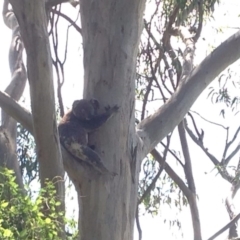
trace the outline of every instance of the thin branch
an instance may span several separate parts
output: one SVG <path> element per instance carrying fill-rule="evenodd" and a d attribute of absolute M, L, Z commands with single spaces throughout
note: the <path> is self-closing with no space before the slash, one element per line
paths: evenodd
<path fill-rule="evenodd" d="M 222 158 L 222 162 L 221 160 L 222 164 L 225 164 L 225 160 L 228 148 L 229 148 L 228 144 L 229 132 L 229 127 L 227 127 L 226 132 L 225 146 Z"/>
<path fill-rule="evenodd" d="M 199 23 L 198 27 L 196 31 L 196 33 L 194 37 L 194 41 L 196 42 L 199 38 L 202 30 L 203 20 L 204 11 L 203 8 L 203 0 L 199 0 L 201 1 L 198 1 L 198 15 Z"/>
<path fill-rule="evenodd" d="M 180 158 L 170 149 L 167 150 L 170 152 L 170 153 L 177 161 L 182 167 L 183 169 L 184 167 L 184 165 Z M 161 141 L 161 145 L 165 147 L 163 148 L 166 148 L 166 145 L 162 142 Z"/>
<path fill-rule="evenodd" d="M 189 111 L 193 113 L 194 113 L 204 120 L 205 121 L 214 125 L 219 126 L 226 130 L 227 130 L 227 127 L 223 126 L 223 125 L 213 122 L 207 119 L 202 116 L 197 112 L 192 110 Z"/>
<path fill-rule="evenodd" d="M 203 140 L 203 137 L 201 138 L 201 134 L 200 134 L 198 129 L 194 118 L 190 112 L 188 112 L 188 114 L 190 117 L 192 121 L 195 132 L 196 132 L 199 139 Z"/>
<path fill-rule="evenodd" d="M 138 230 L 139 238 L 137 239 L 142 240 L 142 231 L 139 219 L 139 205 L 137 205 L 136 216 L 136 225 Z"/>
<path fill-rule="evenodd" d="M 225 165 L 229 165 L 228 164 L 233 157 L 239 152 L 240 148 L 240 142 L 237 146 L 232 152 L 226 159 L 224 162 L 225 162 Z"/>
<path fill-rule="evenodd" d="M 226 168 L 226 166 L 222 166 L 220 162 L 217 159 L 217 158 L 210 153 L 209 153 L 208 149 L 204 147 L 203 142 L 197 138 L 188 126 L 186 119 L 184 122 L 185 124 L 185 128 L 187 132 L 191 138 L 203 151 L 209 158 L 217 169 L 221 176 L 229 182 L 230 182 L 231 184 L 234 179 L 227 171 Z"/>
<path fill-rule="evenodd" d="M 218 47 L 195 68 L 189 77 L 185 80 L 181 81 L 177 90 L 167 102 L 152 115 L 142 121 L 137 127 L 137 134 L 141 143 L 138 148 L 140 159 L 142 159 L 170 132 L 180 123 L 192 105 L 205 88 L 227 67 L 232 63 L 239 59 L 240 55 L 240 31 L 239 31 L 229 38 Z"/>
<path fill-rule="evenodd" d="M 223 129 L 227 131 L 226 141 L 226 145 L 225 146 L 221 163 L 222 166 L 227 165 L 233 157 L 237 154 L 240 149 L 240 142 L 237 146 L 227 158 L 226 157 L 227 151 L 229 148 L 237 138 L 238 135 L 240 131 L 240 127 L 239 126 L 235 133 L 231 141 L 228 142 L 229 128 L 217 123 L 212 122 L 208 120 L 203 117 L 198 113 L 194 111 L 190 111 L 196 114 L 200 117 L 207 122 L 208 122 L 215 125 L 222 127 Z M 202 141 L 203 140 L 203 136 L 199 132 L 193 117 L 191 113 L 188 113 L 189 117 L 190 116 L 193 123 L 194 128 L 198 136 L 198 141 Z M 199 143 L 198 145 L 200 146 Z M 206 147 L 205 149 L 207 150 Z"/>
<path fill-rule="evenodd" d="M 239 126 L 233 137 L 231 141 L 229 141 L 226 145 L 226 153 L 228 149 L 231 145 L 232 145 L 237 138 L 238 135 L 240 131 L 240 127 Z"/>
<path fill-rule="evenodd" d="M 53 9 L 50 11 L 60 16 L 69 22 L 81 35 L 82 33 L 82 29 L 77 25 L 75 21 L 74 21 L 69 17 L 61 12 L 55 9 Z"/>
<path fill-rule="evenodd" d="M 52 14 L 51 19 L 50 17 L 51 23 L 51 29 L 52 29 L 51 33 L 53 48 L 55 56 L 55 61 L 52 56 L 52 60 L 53 64 L 54 65 L 57 77 L 57 98 L 59 106 L 60 114 L 61 117 L 63 117 L 64 113 L 64 109 L 61 92 L 62 87 L 65 81 L 64 71 L 63 67 L 63 63 L 60 59 L 58 55 L 58 28 L 59 14 Z M 65 54 L 66 54 L 67 49 L 68 35 L 68 29 L 67 31 L 67 35 L 65 49 Z M 58 11 L 61 12 L 61 4 Z M 61 78 L 60 75 L 59 68 L 60 66 L 61 74 Z M 57 16 L 56 20 L 55 21 L 55 16 Z M 67 56 L 66 55 L 63 57 L 65 58 Z M 53 9 L 54 11 L 57 9 Z"/>
<path fill-rule="evenodd" d="M 208 148 L 205 148 L 202 142 L 202 141 L 199 140 L 194 134 L 188 126 L 186 119 L 184 122 L 185 122 L 185 127 L 187 132 L 191 138 L 204 152 L 211 160 L 215 166 L 220 166 L 220 162 L 210 153 L 208 152 Z"/>
<path fill-rule="evenodd" d="M 190 155 L 187 141 L 186 136 L 185 130 L 183 122 L 182 122 L 178 125 L 178 129 L 181 145 L 185 161 L 185 165 L 184 169 L 185 175 L 187 179 L 187 181 L 189 188 L 192 192 L 192 193 L 196 194 L 196 190 L 195 183 L 192 171 L 192 167 Z"/>
<path fill-rule="evenodd" d="M 170 142 L 170 137 L 168 137 L 167 140 L 167 146 L 164 150 L 164 156 L 162 158 L 162 164 L 160 164 L 160 167 L 158 172 L 154 178 L 153 179 L 151 183 L 147 188 L 140 198 L 138 202 L 138 205 L 142 203 L 142 202 L 146 197 L 147 196 L 149 195 L 151 191 L 154 187 L 161 174 L 164 169 L 165 164 L 168 151 Z M 157 151 L 156 148 L 155 150 Z M 158 162 L 159 164 L 159 161 Z"/>
<path fill-rule="evenodd" d="M 76 7 L 79 3 L 79 1 L 71 0 L 48 0 L 46 3 L 46 8 L 50 8 L 57 5 L 64 3 L 69 3 L 73 6 Z"/>
<path fill-rule="evenodd" d="M 240 212 L 238 215 L 237 214 L 235 218 L 234 218 L 227 224 L 212 236 L 207 240 L 213 240 L 218 236 L 228 229 L 238 221 L 240 217 Z"/>
<path fill-rule="evenodd" d="M 163 159 L 159 153 L 156 149 L 155 149 L 151 151 L 151 153 L 156 160 L 157 161 L 161 164 L 163 164 L 164 163 L 164 169 L 166 172 L 171 178 L 178 186 L 186 197 L 188 198 L 190 197 L 192 193 L 191 192 L 183 181 L 176 173 L 168 164 L 166 161 L 165 164 Z"/>

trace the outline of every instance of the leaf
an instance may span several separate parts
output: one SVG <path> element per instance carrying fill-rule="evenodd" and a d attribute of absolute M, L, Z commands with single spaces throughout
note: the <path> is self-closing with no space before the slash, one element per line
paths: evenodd
<path fill-rule="evenodd" d="M 50 218 L 46 218 L 45 221 L 48 225 L 49 224 L 51 223 L 51 219 Z"/>
<path fill-rule="evenodd" d="M 10 237 L 14 234 L 10 231 L 12 230 L 6 229 L 5 228 L 3 235 L 5 237 Z"/>
<path fill-rule="evenodd" d="M 5 208 L 10 204 L 7 202 L 2 202 L 1 204 L 1 208 Z"/>

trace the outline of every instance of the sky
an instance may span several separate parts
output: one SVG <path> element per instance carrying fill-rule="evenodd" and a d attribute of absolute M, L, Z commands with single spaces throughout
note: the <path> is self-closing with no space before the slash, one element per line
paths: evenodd
<path fill-rule="evenodd" d="M 199 208 L 201 223 L 203 239 L 207 239 L 227 223 L 228 217 L 224 204 L 225 197 L 229 190 L 230 185 L 219 177 L 210 162 L 200 149 L 196 147 L 188 137 L 190 153 L 193 163 L 193 172 L 196 183 L 197 191 L 199 198 L 198 204 Z M 209 23 L 203 27 L 203 31 L 196 47 L 195 62 L 196 66 L 212 51 L 213 46 L 217 46 L 226 39 L 238 30 L 240 25 L 239 10 L 239 1 L 224 1 L 220 8 L 215 7 L 214 19 Z M 143 234 L 143 240 L 152 239 L 150 240 L 166 239 L 170 240 L 179 239 L 182 231 L 184 240 L 193 240 L 190 211 L 187 207 L 180 213 L 176 214 L 176 210 L 173 206 L 172 212 L 169 207 L 164 205 L 160 210 L 160 214 L 156 217 L 146 216 L 142 217 L 141 222 Z M 222 105 L 212 105 L 210 100 L 206 99 L 210 89 L 208 87 L 201 95 L 192 107 L 192 110 L 198 111 L 201 115 L 212 121 L 217 122 L 229 127 L 236 128 L 239 124 L 239 115 L 235 116 L 229 111 L 227 111 L 227 118 L 223 119 L 219 114 Z M 222 153 L 224 144 L 223 137 L 225 136 L 223 131 L 215 126 L 209 125 L 203 122 L 199 122 L 205 131 L 205 144 L 215 156 L 220 157 Z M 168 224 L 162 223 L 167 215 L 171 219 L 175 219 L 177 214 L 182 224 L 182 230 L 177 232 L 177 228 L 170 229 Z M 238 193 L 235 200 L 236 204 L 236 208 L 240 211 L 240 197 Z M 226 239 L 228 233 L 226 232 L 215 239 Z M 222 32 L 216 35 L 217 31 L 215 29 L 221 28 Z M 209 86 L 217 86 L 217 80 Z M 138 238 L 136 233 L 135 239 Z M 179 145 L 176 145 L 177 150 Z M 239 66 L 239 63 L 235 65 Z M 237 77 L 239 78 L 239 73 Z"/>
<path fill-rule="evenodd" d="M 211 163 L 198 147 L 188 138 L 193 165 L 193 171 L 196 183 L 197 191 L 199 198 L 199 209 L 202 228 L 203 239 L 207 239 L 224 225 L 228 222 L 228 216 L 224 204 L 224 200 L 229 189 L 230 185 L 223 180 L 216 173 Z M 154 217 L 147 214 L 141 216 L 140 218 L 143 234 L 143 240 L 157 240 L 162 239 L 173 240 L 178 239 L 193 240 L 190 211 L 188 207 L 183 208 L 182 212 L 178 212 L 174 207 L 170 207 L 166 205 L 162 205 L 158 215 Z M 214 19 L 204 26 L 202 34 L 196 47 L 195 65 L 197 65 L 218 45 L 238 30 L 240 25 L 240 19 L 239 15 L 240 4 L 238 0 L 228 0 L 215 8 Z M 83 76 L 82 65 L 82 54 L 81 45 L 79 36 L 70 29 L 68 55 L 70 59 L 66 62 L 65 69 L 65 75 L 66 81 L 63 90 L 64 107 L 70 108 L 73 101 L 81 97 L 82 91 L 82 81 L 79 81 L 79 76 Z M 207 88 L 193 105 L 192 109 L 200 113 L 209 120 L 231 127 L 234 129 L 239 125 L 240 115 L 235 116 L 231 111 L 227 111 L 225 120 L 219 115 L 222 105 L 214 105 L 207 97 L 210 88 Z M 11 31 L 4 25 L 2 20 L 0 20 L 0 28 L 2 37 L 0 39 L 0 50 L 1 54 L 0 61 L 2 71 L 0 85 L 0 90 L 4 90 L 10 80 L 10 73 L 8 65 L 8 47 L 10 43 L 11 35 Z M 199 119 L 201 126 L 205 131 L 205 145 L 209 146 L 209 150 L 218 157 L 221 156 L 224 144 L 224 131 L 217 127 L 207 124 Z M 163 222 L 165 218 L 174 220 L 177 216 L 182 224 L 182 229 L 178 231 L 177 228 L 170 228 L 168 224 Z M 240 213 L 240 194 L 238 194 L 235 200 L 237 209 Z M 178 138 L 175 131 L 174 143 L 176 143 L 176 151 L 179 147 Z M 226 239 L 227 232 L 216 239 Z M 29 99 L 28 89 L 26 89 L 24 96 Z M 217 80 L 209 86 L 217 87 Z M 66 5 L 67 11 L 72 11 L 71 6 Z M 25 107 L 29 107 L 29 101 L 25 101 Z M 174 169 L 182 176 L 178 168 L 174 166 Z M 63 48 L 65 40 L 59 41 Z M 136 231 L 135 236 L 135 240 L 139 239 Z M 66 22 L 62 20 L 63 28 L 64 28 Z M 71 189 L 69 200 L 73 194 Z M 239 79 L 240 73 L 235 76 Z M 145 213 L 142 208 L 141 214 Z M 233 129 L 229 134 L 233 134 Z M 222 29 L 218 32 L 216 29 Z M 237 62 L 236 67 L 240 65 Z"/>

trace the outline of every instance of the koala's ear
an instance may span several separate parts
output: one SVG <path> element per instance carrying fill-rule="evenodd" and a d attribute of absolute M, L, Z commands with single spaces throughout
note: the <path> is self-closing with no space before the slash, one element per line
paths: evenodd
<path fill-rule="evenodd" d="M 90 102 L 96 111 L 97 110 L 100 108 L 100 104 L 98 100 L 96 99 L 91 99 Z"/>
<path fill-rule="evenodd" d="M 72 105 L 72 109 L 75 109 L 78 105 L 80 101 L 81 100 L 75 100 Z"/>

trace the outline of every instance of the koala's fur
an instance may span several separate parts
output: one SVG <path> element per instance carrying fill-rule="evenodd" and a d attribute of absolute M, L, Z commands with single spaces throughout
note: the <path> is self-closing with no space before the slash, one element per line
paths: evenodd
<path fill-rule="evenodd" d="M 101 159 L 97 152 L 93 150 L 93 147 L 88 146 L 88 133 L 97 129 L 109 119 L 117 112 L 119 107 L 115 105 L 114 107 L 105 107 L 105 112 L 100 114 L 98 113 L 99 107 L 99 102 L 94 99 L 88 100 L 84 99 L 74 101 L 72 108 L 69 112 L 65 114 L 59 124 L 58 129 L 60 138 L 60 142 L 67 151 L 69 153 L 79 162 L 83 162 L 94 168 L 94 169 L 103 174 L 107 174 L 116 175 L 115 173 L 110 173 L 107 168 L 103 164 Z"/>

